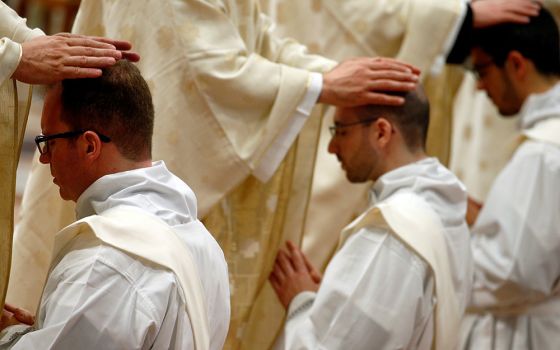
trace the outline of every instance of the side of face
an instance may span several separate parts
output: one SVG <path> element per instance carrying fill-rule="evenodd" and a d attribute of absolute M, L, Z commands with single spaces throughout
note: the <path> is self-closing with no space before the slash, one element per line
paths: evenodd
<path fill-rule="evenodd" d="M 492 57 L 485 52 L 480 47 L 476 47 L 471 50 L 471 55 L 474 67 L 478 74 L 478 78 L 477 87 L 482 90 L 486 91 L 488 96 L 503 116 L 511 116 L 519 112 L 523 103 L 523 99 L 520 94 L 517 87 L 521 83 L 515 73 L 515 67 L 509 55 L 503 67 L 497 66 L 493 61 Z"/>
<path fill-rule="evenodd" d="M 380 168 L 380 159 L 379 154 L 371 139 L 372 128 L 372 124 L 358 124 L 347 127 L 339 128 L 331 140 L 328 147 L 328 152 L 336 155 L 344 171 L 348 180 L 353 183 L 359 183 L 377 179 L 377 174 Z M 335 125 L 342 125 L 359 121 L 356 110 L 352 108 L 338 108 L 334 118 Z"/>
<path fill-rule="evenodd" d="M 80 135 L 73 139 L 59 138 L 48 141 L 49 143 L 49 152 L 40 156 L 39 161 L 44 164 L 49 164 L 53 181 L 59 188 L 60 195 L 63 199 L 76 201 L 81 194 L 92 182 L 86 165 L 84 161 L 84 153 L 85 151 L 83 143 L 79 140 L 82 136 Z M 51 135 L 64 132 L 71 131 L 70 127 L 60 119 L 61 113 L 61 104 L 60 100 L 61 90 L 61 86 L 57 85 L 49 90 L 46 95 L 41 120 L 41 126 L 43 135 Z"/>

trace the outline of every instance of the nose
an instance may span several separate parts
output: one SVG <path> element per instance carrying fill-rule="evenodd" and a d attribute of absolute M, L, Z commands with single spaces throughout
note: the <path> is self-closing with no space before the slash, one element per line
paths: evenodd
<path fill-rule="evenodd" d="M 40 163 L 45 164 L 51 163 L 50 162 L 50 153 L 48 152 L 45 153 L 40 155 L 39 159 Z"/>
<path fill-rule="evenodd" d="M 337 149 L 336 144 L 336 136 L 333 136 L 330 141 L 328 145 L 328 152 L 332 154 L 336 154 Z"/>
<path fill-rule="evenodd" d="M 477 81 L 476 85 L 478 90 L 485 90 L 485 86 L 484 81 L 480 78 L 478 78 Z"/>

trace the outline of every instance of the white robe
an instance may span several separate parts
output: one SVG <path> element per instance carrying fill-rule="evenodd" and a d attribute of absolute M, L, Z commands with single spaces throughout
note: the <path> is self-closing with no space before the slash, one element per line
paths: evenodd
<path fill-rule="evenodd" d="M 318 293 L 306 292 L 298 294 L 290 305 L 284 332 L 276 346 L 280 349 L 314 349 L 318 348 L 341 349 L 394 349 L 409 348 L 430 349 L 432 345 L 434 308 L 436 304 L 434 297 L 434 281 L 431 271 L 425 261 L 409 249 L 388 230 L 380 228 L 365 228 L 350 236 L 328 265 Z M 470 294 L 472 271 L 472 259 L 469 247 L 469 234 L 464 219 L 466 207 L 466 196 L 463 185 L 434 158 L 428 158 L 384 174 L 375 184 L 372 191 L 372 204 L 380 203 L 396 193 L 411 192 L 426 200 L 439 215 L 446 230 L 445 240 L 449 250 L 450 264 L 454 277 L 453 282 L 459 292 L 460 309 L 464 310 Z"/>
<path fill-rule="evenodd" d="M 473 229 L 472 245 L 475 262 L 475 280 L 472 305 L 478 313 L 468 316 L 464 323 L 463 349 L 557 349 L 560 343 L 560 298 L 557 291 L 560 274 L 560 217 L 557 212 L 560 207 L 560 146 L 556 135 L 557 143 L 540 141 L 530 138 L 519 147 L 511 160 L 496 179 Z M 529 96 L 520 113 L 522 131 L 526 133 L 544 123 L 560 118 L 560 83 L 545 93 Z"/>
<path fill-rule="evenodd" d="M 37 330 L 22 337 L 13 349 L 43 349 L 47 348 L 70 349 L 78 347 L 84 349 L 193 349 L 193 338 L 189 319 L 180 296 L 178 283 L 173 273 L 131 256 L 111 246 L 101 243 L 95 236 L 86 233 L 75 237 L 55 260 L 44 291 L 38 316 Z M 221 350 L 227 333 L 230 312 L 227 267 L 222 251 L 212 236 L 207 232 L 203 234 L 186 229 L 186 224 L 196 219 L 196 198 L 188 186 L 168 171 L 163 162 L 157 162 L 151 167 L 104 176 L 91 185 L 79 198 L 77 204 L 77 217 L 81 218 L 105 211 L 118 205 L 130 206 L 141 209 L 160 218 L 173 228 L 191 251 L 205 293 L 210 332 L 210 349 Z"/>

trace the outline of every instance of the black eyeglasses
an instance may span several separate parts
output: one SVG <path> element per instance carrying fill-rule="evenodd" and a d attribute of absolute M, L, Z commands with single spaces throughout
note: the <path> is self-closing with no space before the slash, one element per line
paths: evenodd
<path fill-rule="evenodd" d="M 35 142 L 39 151 L 41 155 L 45 154 L 49 152 L 48 141 L 59 138 L 72 138 L 80 135 L 88 131 L 92 131 L 96 133 L 99 137 L 101 141 L 106 143 L 112 141 L 109 137 L 99 133 L 92 130 L 78 130 L 74 131 L 70 131 L 51 135 L 39 135 L 35 137 Z"/>
<path fill-rule="evenodd" d="M 354 122 L 342 124 L 340 123 L 336 123 L 335 125 L 329 126 L 329 130 L 332 137 L 333 137 L 338 134 L 340 130 L 349 127 L 357 125 L 364 125 L 369 124 L 373 122 L 379 118 L 380 117 L 375 117 L 371 118 Z"/>

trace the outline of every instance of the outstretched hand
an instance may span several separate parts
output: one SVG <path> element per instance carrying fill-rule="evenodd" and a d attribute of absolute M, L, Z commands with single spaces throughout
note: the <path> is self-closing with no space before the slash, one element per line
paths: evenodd
<path fill-rule="evenodd" d="M 35 317 L 30 313 L 24 309 L 18 308 L 7 303 L 4 306 L 3 312 L 0 321 L 0 331 L 7 327 L 18 324 L 22 324 L 33 325 L 35 321 Z"/>
<path fill-rule="evenodd" d="M 472 2 L 471 7 L 473 11 L 474 23 L 474 28 L 482 28 L 503 23 L 528 23 L 531 17 L 538 16 L 541 6 L 540 1 L 528 0 L 478 0 Z"/>
<path fill-rule="evenodd" d="M 283 306 L 287 309 L 290 303 L 296 295 L 304 291 L 317 291 L 319 287 L 322 277 L 318 270 L 313 267 L 301 250 L 290 241 L 286 241 L 287 250 L 281 248 L 278 253 L 273 269 L 269 277 L 269 280 L 279 299 Z"/>
<path fill-rule="evenodd" d="M 140 57 L 137 53 L 129 52 L 131 44 L 125 41 L 114 40 L 106 38 L 94 37 L 65 33 L 55 35 L 38 37 L 23 43 L 21 60 L 12 77 L 20 81 L 31 84 L 50 84 L 64 79 L 81 78 L 92 78 L 99 77 L 102 73 L 101 68 L 112 66 L 118 59 L 125 58 L 131 61 L 138 61 Z"/>
<path fill-rule="evenodd" d="M 361 57 L 343 61 L 333 69 L 323 75 L 323 88 L 318 102 L 343 107 L 353 107 L 370 104 L 391 105 L 402 105 L 404 101 L 403 97 L 389 95 L 383 92 L 392 91 L 409 91 L 415 89 L 418 81 L 420 71 L 415 67 L 397 60 L 388 58 L 377 58 Z"/>

